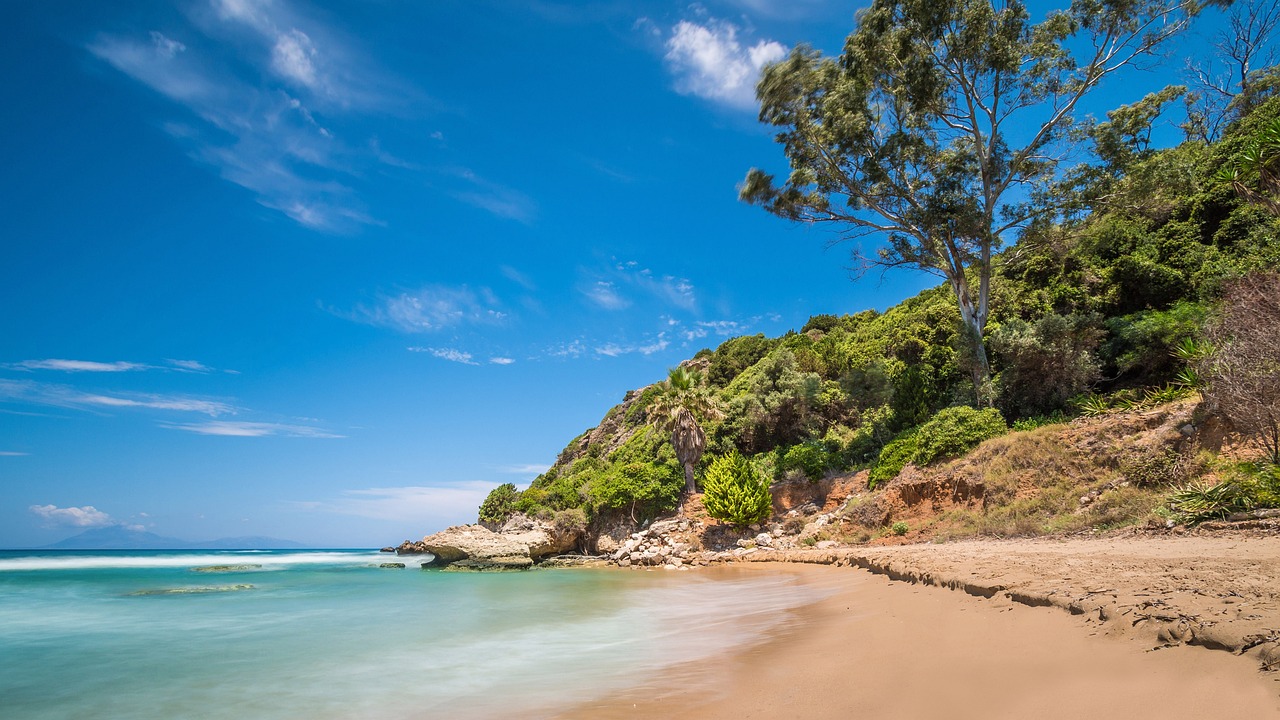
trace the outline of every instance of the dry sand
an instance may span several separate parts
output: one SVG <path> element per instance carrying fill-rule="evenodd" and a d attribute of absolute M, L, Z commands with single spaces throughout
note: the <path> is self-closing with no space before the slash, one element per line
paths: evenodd
<path fill-rule="evenodd" d="M 767 642 L 737 653 L 649 678 L 630 691 L 578 708 L 570 718 L 1160 718 L 1280 718 L 1280 675 L 1258 669 L 1271 659 L 1280 622 L 1280 538 L 1212 538 L 983 542 L 758 555 L 791 562 L 711 568 L 714 573 L 790 572 L 824 598 L 801 611 Z"/>

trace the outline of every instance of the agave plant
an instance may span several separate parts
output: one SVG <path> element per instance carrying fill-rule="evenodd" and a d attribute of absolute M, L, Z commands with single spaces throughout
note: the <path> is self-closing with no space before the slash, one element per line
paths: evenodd
<path fill-rule="evenodd" d="M 1250 510 L 1254 506 L 1253 498 L 1234 481 L 1225 481 L 1212 485 L 1202 482 L 1192 483 L 1172 493 L 1169 498 L 1169 504 L 1176 520 L 1189 524 L 1195 524 L 1208 520 L 1225 518 L 1232 513 Z"/>

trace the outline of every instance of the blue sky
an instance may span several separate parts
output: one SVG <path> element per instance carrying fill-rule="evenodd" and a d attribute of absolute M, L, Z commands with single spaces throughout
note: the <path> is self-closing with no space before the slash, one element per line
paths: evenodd
<path fill-rule="evenodd" d="M 817 1 L 613 2 L 207 0 L 93 3 L 47 0 L 9 6 L 0 44 L 0 193 L 5 209 L 0 303 L 0 548 L 45 544 L 90 527 L 121 523 L 188 539 L 264 534 L 324 546 L 383 546 L 474 518 L 477 503 L 499 482 L 526 484 L 630 389 L 662 379 L 666 368 L 733 335 L 798 328 L 810 315 L 886 307 L 934 282 L 912 273 L 850 282 L 846 248 L 827 249 L 828 233 L 791 225 L 736 201 L 736 185 L 752 165 L 783 170 L 783 156 L 755 117 L 752 88 L 759 67 L 801 41 L 837 53 L 858 5 Z"/>

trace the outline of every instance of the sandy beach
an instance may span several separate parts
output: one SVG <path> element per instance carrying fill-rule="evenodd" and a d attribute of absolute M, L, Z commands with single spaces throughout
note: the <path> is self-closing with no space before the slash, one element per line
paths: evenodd
<path fill-rule="evenodd" d="M 711 573 L 785 572 L 794 574 L 822 599 L 800 611 L 768 641 L 708 663 L 681 667 L 657 677 L 639 678 L 631 690 L 576 709 L 568 718 L 926 718 L 1184 718 L 1227 717 L 1280 718 L 1280 673 L 1268 672 L 1280 623 L 1280 538 L 1194 537 L 998 541 L 800 552 L 784 556 L 760 553 L 761 562 L 706 569 Z"/>

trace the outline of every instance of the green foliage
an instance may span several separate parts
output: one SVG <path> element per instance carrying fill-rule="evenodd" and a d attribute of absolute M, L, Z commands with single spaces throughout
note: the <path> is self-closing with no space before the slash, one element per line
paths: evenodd
<path fill-rule="evenodd" d="M 750 336 L 742 336 L 726 340 L 712 354 L 707 372 L 708 380 L 713 386 L 720 387 L 726 386 L 745 370 L 754 365 L 767 354 L 776 345 L 777 341 L 768 339 L 762 334 Z"/>
<path fill-rule="evenodd" d="M 880 452 L 875 463 L 869 473 L 869 485 L 872 489 L 884 482 L 891 480 L 913 459 L 917 451 L 917 444 L 918 428 L 901 434 L 885 445 Z"/>
<path fill-rule="evenodd" d="M 1004 434 L 1008 429 L 1004 419 L 999 412 L 993 408 L 978 410 L 965 406 L 943 409 L 919 429 L 916 453 L 912 459 L 917 465 L 925 465 L 940 459 L 958 457 L 985 440 Z"/>
<path fill-rule="evenodd" d="M 979 411 L 966 406 L 943 409 L 923 425 L 903 433 L 883 447 L 869 475 L 870 486 L 874 487 L 895 477 L 908 462 L 923 466 L 939 459 L 959 456 L 985 440 L 1005 433 L 1008 429 L 1003 418 L 997 410 L 990 408 Z"/>
<path fill-rule="evenodd" d="M 893 523 L 890 527 L 891 532 L 896 536 L 905 536 L 909 531 L 909 527 L 907 523 L 902 521 L 898 521 Z"/>
<path fill-rule="evenodd" d="M 820 480 L 833 464 L 831 454 L 828 448 L 823 442 L 810 441 L 789 447 L 782 454 L 778 467 L 782 472 L 799 471 L 812 481 Z"/>
<path fill-rule="evenodd" d="M 1099 325 L 1100 317 L 1095 314 L 1067 316 L 1047 314 L 1032 324 L 1015 318 L 999 327 L 992 333 L 990 343 L 1002 367 L 997 380 L 998 404 L 1005 413 L 1012 417 L 1039 415 L 1062 410 L 1071 398 L 1089 389 L 1100 377 L 1100 368 L 1095 352 L 1102 335 Z"/>
<path fill-rule="evenodd" d="M 1175 351 L 1188 339 L 1200 336 L 1208 314 L 1207 306 L 1194 302 L 1178 302 L 1166 310 L 1151 310 L 1109 319 L 1106 324 L 1113 337 L 1102 348 L 1109 375 L 1123 374 L 1140 383 L 1169 379 L 1176 373 L 1178 364 Z"/>
<path fill-rule="evenodd" d="M 1224 518 L 1232 513 L 1250 510 L 1254 505 L 1254 500 L 1243 486 L 1237 482 L 1228 480 L 1212 485 L 1205 483 L 1193 483 L 1172 493 L 1169 497 L 1169 505 L 1175 520 L 1181 523 L 1195 524 L 1209 520 Z"/>
<path fill-rule="evenodd" d="M 762 522 L 771 515 L 772 499 L 766 481 L 751 462 L 736 452 L 713 459 L 705 474 L 703 502 L 709 514 L 713 517 L 740 527 Z"/>
<path fill-rule="evenodd" d="M 504 483 L 493 489 L 479 507 L 478 517 L 481 522 L 500 524 L 505 522 L 516 512 L 516 502 L 519 494 L 514 484 L 510 483 Z"/>
<path fill-rule="evenodd" d="M 606 470 L 591 476 L 586 487 L 587 500 L 593 513 L 609 509 L 626 510 L 635 521 L 650 519 L 662 512 L 673 509 L 677 504 L 684 485 L 684 479 L 680 471 L 672 464 L 628 462 L 613 465 Z"/>

